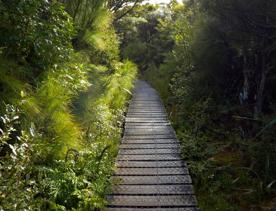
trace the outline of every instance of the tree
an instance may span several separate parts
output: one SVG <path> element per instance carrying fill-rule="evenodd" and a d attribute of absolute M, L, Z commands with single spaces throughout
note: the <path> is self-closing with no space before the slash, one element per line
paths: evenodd
<path fill-rule="evenodd" d="M 106 0 L 65 0 L 67 1 L 63 1 L 65 5 L 68 12 L 72 17 L 79 30 L 83 31 L 88 28 L 90 28 L 94 20 L 97 16 L 100 11 L 104 6 L 106 2 Z"/>
<path fill-rule="evenodd" d="M 63 4 L 56 2 L 50 3 L 43 0 L 39 0 L 35 1 L 31 0 L 22 1 L 12 0 L 10 1 L 0 1 L 0 48 L 2 48 L 2 56 L 11 60 L 20 65 L 28 64 L 32 70 L 24 71 L 25 76 L 30 78 L 35 79 L 45 70 L 50 67 L 66 60 L 71 52 L 71 40 L 74 33 L 73 25 L 71 21 L 71 17 L 63 10 Z M 5 67 L 3 71 L 7 71 Z"/>
<path fill-rule="evenodd" d="M 243 84 L 240 91 L 240 95 L 241 103 L 254 104 L 253 112 L 255 117 L 258 118 L 263 110 L 264 95 L 267 78 L 275 68 L 272 63 L 275 52 L 276 17 L 275 13 L 276 7 L 276 2 L 272 0 L 266 1 L 264 2 L 260 0 L 248 1 L 234 1 L 230 0 L 226 1 L 210 1 L 206 0 L 202 2 L 204 7 L 209 16 L 214 18 L 213 24 L 217 24 L 215 30 L 219 31 L 222 36 L 218 39 L 226 44 L 235 51 L 241 67 L 243 75 Z"/>
<path fill-rule="evenodd" d="M 170 33 L 168 28 L 166 28 L 166 20 L 171 18 L 167 8 L 161 8 L 155 5 L 146 5 L 141 5 L 136 7 L 134 11 L 131 12 L 115 24 L 118 32 L 121 37 L 121 42 L 122 54 L 124 58 L 130 59 L 136 62 L 139 66 L 142 73 L 148 70 L 148 67 L 153 65 L 157 67 L 164 61 L 165 56 L 165 52 L 169 51 L 172 47 L 173 43 L 170 38 Z"/>
<path fill-rule="evenodd" d="M 144 1 L 145 0 L 108 0 L 108 5 L 107 3 L 108 8 L 112 11 L 113 14 L 115 14 L 115 21 L 117 21 L 125 16 L 129 13 L 134 10 L 134 8 Z"/>

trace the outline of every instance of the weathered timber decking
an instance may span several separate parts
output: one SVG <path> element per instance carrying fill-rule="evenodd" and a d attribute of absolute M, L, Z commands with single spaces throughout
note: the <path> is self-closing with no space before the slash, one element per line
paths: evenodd
<path fill-rule="evenodd" d="M 198 211 L 196 198 L 193 191 L 192 182 L 187 168 L 185 163 L 180 156 L 180 145 L 177 139 L 174 131 L 167 119 L 166 112 L 157 92 L 144 81 L 137 81 L 131 103 L 130 103 L 126 119 L 124 135 L 122 139 L 118 156 L 116 162 L 117 169 L 113 177 L 114 181 L 113 193 L 107 197 L 109 202 L 106 210 L 119 211 L 142 210 L 173 210 L 194 211 Z"/>

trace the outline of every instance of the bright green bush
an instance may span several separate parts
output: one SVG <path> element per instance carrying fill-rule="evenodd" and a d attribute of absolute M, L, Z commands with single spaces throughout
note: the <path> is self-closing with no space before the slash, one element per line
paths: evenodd
<path fill-rule="evenodd" d="M 0 209 L 7 210 L 88 210 L 101 209 L 105 204 L 105 196 L 110 186 L 110 177 L 113 172 L 114 160 L 118 150 L 118 145 L 121 135 L 121 127 L 126 104 L 131 95 L 132 86 L 136 76 L 136 66 L 128 61 L 121 62 L 119 56 L 118 38 L 112 25 L 112 15 L 103 8 L 102 1 L 97 8 L 89 25 L 77 25 L 78 21 L 66 13 L 62 3 L 43 1 L 29 1 L 11 2 L 0 1 L 0 61 L 0 85 L 1 101 L 15 105 L 9 107 L 1 104 L 0 141 L 0 166 L 1 170 L 0 189 Z M 74 19 L 78 34 L 74 37 L 73 19 Z M 73 53 L 72 43 L 76 49 Z"/>
<path fill-rule="evenodd" d="M 91 26 L 91 29 L 87 30 L 86 31 L 83 38 L 83 42 L 88 45 L 89 53 L 93 57 L 90 57 L 92 63 L 97 64 L 104 64 L 109 65 L 114 61 L 119 60 L 119 42 L 117 36 L 114 29 L 112 25 L 113 18 L 109 11 L 105 9 L 101 9 L 97 17 L 95 17 L 95 20 Z"/>
<path fill-rule="evenodd" d="M 15 210 L 34 209 L 36 205 L 35 195 L 39 192 L 37 181 L 32 176 L 33 161 L 34 157 L 32 156 L 36 147 L 35 140 L 39 139 L 39 137 L 35 130 L 33 125 L 31 125 L 28 131 L 18 131 L 18 127 L 20 124 L 21 119 L 20 112 L 17 108 L 11 105 L 5 105 L 6 113 L 1 117 L 0 126 L 1 124 L 0 135 L 0 150 L 1 154 L 0 171 L 0 209 L 5 210 Z M 17 135 L 14 143 L 10 142 L 12 136 Z"/>

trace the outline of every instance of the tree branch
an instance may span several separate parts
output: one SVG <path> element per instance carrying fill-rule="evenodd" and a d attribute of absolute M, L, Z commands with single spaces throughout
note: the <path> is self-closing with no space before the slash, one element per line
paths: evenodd
<path fill-rule="evenodd" d="M 134 9 L 140 1 L 141 0 L 136 0 L 131 8 L 119 16 L 114 19 L 115 22 L 122 18 Z"/>

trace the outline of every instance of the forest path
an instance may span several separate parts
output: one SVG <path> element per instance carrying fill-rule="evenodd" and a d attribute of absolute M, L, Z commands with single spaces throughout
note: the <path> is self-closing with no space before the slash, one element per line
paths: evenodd
<path fill-rule="evenodd" d="M 167 118 L 166 112 L 157 92 L 145 82 L 137 80 L 135 87 L 133 97 L 130 103 L 126 119 L 124 136 L 122 139 L 118 156 L 116 162 L 117 169 L 114 175 L 115 184 L 113 188 L 113 193 L 107 197 L 109 202 L 107 210 L 119 211 L 134 210 L 174 210 L 193 211 L 198 210 L 196 199 L 194 195 L 191 178 L 185 163 L 181 158 L 180 153 L 180 146 L 174 131 Z"/>

